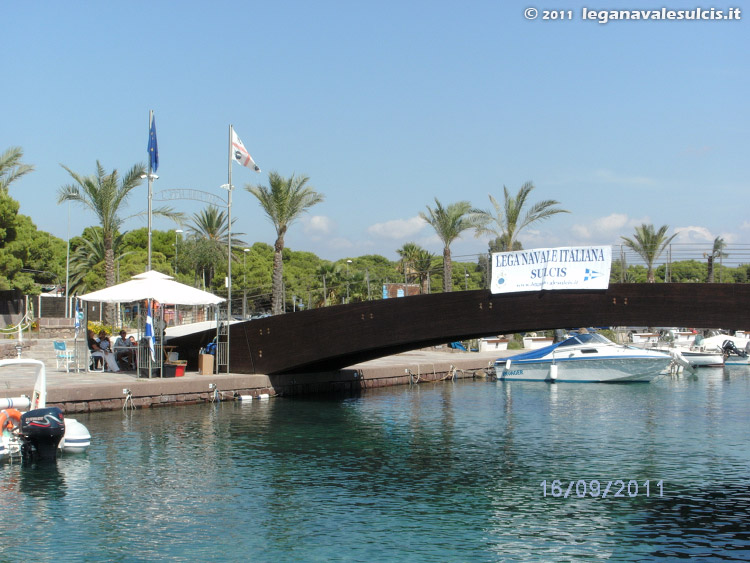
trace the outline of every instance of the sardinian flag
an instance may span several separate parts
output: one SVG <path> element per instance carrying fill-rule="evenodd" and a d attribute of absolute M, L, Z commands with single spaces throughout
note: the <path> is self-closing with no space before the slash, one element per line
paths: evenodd
<path fill-rule="evenodd" d="M 231 132 L 231 138 L 232 136 L 230 151 L 231 159 L 242 166 L 247 167 L 259 173 L 261 170 L 256 164 L 251 156 L 236 133 L 232 127 Z"/>
<path fill-rule="evenodd" d="M 154 335 L 152 318 L 151 305 L 150 299 L 147 308 L 146 324 L 145 329 L 145 335 L 148 340 L 152 362 L 156 361 L 155 360 Z"/>

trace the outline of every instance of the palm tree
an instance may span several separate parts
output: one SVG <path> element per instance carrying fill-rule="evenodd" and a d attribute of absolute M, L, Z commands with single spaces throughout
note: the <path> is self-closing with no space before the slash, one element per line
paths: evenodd
<path fill-rule="evenodd" d="M 430 277 L 434 255 L 427 250 L 421 249 L 416 257 L 414 264 L 414 268 L 419 279 L 420 283 L 420 292 L 427 295 L 430 291 L 429 285 Z"/>
<path fill-rule="evenodd" d="M 420 246 L 413 242 L 408 242 L 403 245 L 397 252 L 401 259 L 398 264 L 399 272 L 404 275 L 404 283 L 408 285 L 408 276 L 416 273 L 415 264 L 422 250 Z M 405 294 L 408 295 L 406 288 L 405 289 Z"/>
<path fill-rule="evenodd" d="M 7 192 L 9 185 L 24 175 L 34 170 L 33 165 L 24 164 L 20 162 L 23 155 L 23 150 L 19 147 L 11 147 L 0 155 L 0 190 Z"/>
<path fill-rule="evenodd" d="M 116 169 L 111 174 L 107 174 L 98 160 L 96 164 L 97 170 L 96 175 L 88 176 L 81 176 L 62 164 L 65 169 L 77 183 L 63 186 L 59 191 L 58 204 L 68 200 L 80 203 L 96 215 L 102 228 L 102 239 L 104 248 L 105 276 L 106 288 L 115 284 L 115 273 L 113 241 L 124 221 L 120 214 L 121 210 L 125 205 L 130 194 L 142 181 L 141 176 L 146 172 L 143 164 L 136 164 L 121 180 Z"/>
<path fill-rule="evenodd" d="M 522 250 L 522 244 L 517 240 L 521 230 L 534 223 L 546 219 L 558 213 L 569 213 L 569 211 L 556 207 L 560 203 L 555 200 L 544 200 L 535 204 L 521 217 L 522 211 L 528 197 L 534 186 L 532 182 L 525 182 L 514 197 L 510 195 L 508 188 L 504 186 L 504 203 L 502 207 L 491 194 L 489 198 L 494 208 L 494 212 L 483 210 L 471 210 L 480 225 L 476 232 L 476 236 L 492 235 L 496 238 L 490 244 L 490 252 L 496 252 Z"/>
<path fill-rule="evenodd" d="M 411 275 L 415 276 L 419 280 L 420 286 L 420 293 L 429 293 L 428 283 L 434 255 L 413 242 L 409 242 L 404 244 L 397 252 L 401 258 L 398 266 L 399 272 L 404 273 L 405 277 Z"/>
<path fill-rule="evenodd" d="M 82 234 L 81 243 L 70 256 L 70 271 L 69 288 L 71 294 L 84 293 L 90 290 L 85 277 L 97 266 L 105 261 L 105 252 L 101 228 L 86 228 Z M 116 262 L 133 253 L 134 251 L 122 252 L 124 235 L 118 233 L 113 240 L 113 251 Z"/>
<path fill-rule="evenodd" d="M 647 268 L 647 279 L 650 284 L 655 282 L 653 264 L 676 236 L 676 233 L 669 237 L 665 236 L 669 228 L 666 224 L 655 231 L 654 226 L 650 224 L 643 224 L 635 229 L 635 234 L 633 239 L 626 237 L 622 237 L 624 244 L 635 252 L 646 262 Z"/>
<path fill-rule="evenodd" d="M 188 233 L 187 242 L 191 243 L 187 246 L 193 254 L 190 261 L 195 270 L 195 274 L 201 278 L 205 287 L 210 287 L 216 271 L 216 265 L 221 263 L 227 255 L 229 235 L 228 212 L 211 205 L 192 216 L 192 224 L 187 226 Z M 247 245 L 238 237 L 245 234 L 232 230 L 232 252 Z M 231 221 L 234 228 L 236 218 Z"/>
<path fill-rule="evenodd" d="M 520 241 L 516 240 L 513 243 L 513 247 L 511 248 L 508 243 L 509 237 L 506 233 L 505 235 L 498 236 L 492 240 L 489 241 L 489 252 L 493 253 L 514 251 L 518 251 L 523 249 L 523 245 Z M 479 236 L 478 232 L 476 236 Z"/>
<path fill-rule="evenodd" d="M 219 209 L 211 204 L 209 207 L 193 215 L 192 224 L 188 226 L 189 233 L 192 238 L 208 240 L 216 242 L 226 247 L 228 243 L 229 232 L 228 215 L 226 211 Z M 246 246 L 245 242 L 237 238 L 238 235 L 244 235 L 244 233 L 238 233 L 232 230 L 232 243 L 242 247 Z M 235 226 L 236 218 L 232 220 L 232 226 Z"/>
<path fill-rule="evenodd" d="M 120 216 L 132 191 L 141 184 L 142 178 L 145 174 L 145 168 L 143 164 L 134 165 L 121 179 L 116 169 L 108 174 L 97 160 L 95 175 L 83 176 L 62 165 L 76 183 L 61 187 L 58 194 L 58 203 L 69 201 L 78 202 L 97 216 L 102 230 L 102 240 L 104 248 L 105 276 L 106 288 L 115 284 L 114 239 L 127 217 Z M 164 216 L 179 220 L 182 215 L 174 212 L 169 208 L 152 209 L 152 214 Z M 108 320 L 113 319 L 114 307 L 107 307 Z"/>
<path fill-rule="evenodd" d="M 709 254 L 704 253 L 703 256 L 707 258 L 707 283 L 713 283 L 714 279 L 714 262 L 716 258 L 721 258 L 726 257 L 729 255 L 723 251 L 726 247 L 726 243 L 721 237 L 717 236 L 713 242 L 712 252 Z"/>
<path fill-rule="evenodd" d="M 284 240 L 287 230 L 296 219 L 310 208 L 324 200 L 324 196 L 305 184 L 310 180 L 306 175 L 297 177 L 293 174 L 289 178 L 285 178 L 273 170 L 269 175 L 269 187 L 262 186 L 246 185 L 245 189 L 255 196 L 259 201 L 262 208 L 274 226 L 277 238 L 274 244 L 274 259 L 272 283 L 272 314 L 280 314 L 282 310 L 283 297 L 282 293 L 283 285 L 283 271 L 282 252 L 284 248 Z"/>
<path fill-rule="evenodd" d="M 322 280 L 322 297 L 321 306 L 328 306 L 329 302 L 329 292 L 333 293 L 331 285 L 335 277 L 336 269 L 333 263 L 323 262 L 316 268 L 316 276 Z M 332 294 L 331 297 L 335 297 Z"/>
<path fill-rule="evenodd" d="M 367 296 L 366 291 L 366 283 L 365 273 L 360 271 L 355 271 L 347 275 L 349 287 L 350 302 L 365 301 Z"/>
<path fill-rule="evenodd" d="M 444 245 L 443 254 L 443 286 L 445 292 L 452 292 L 452 266 L 450 246 L 452 242 L 460 236 L 462 232 L 471 228 L 477 228 L 478 224 L 470 214 L 471 208 L 469 201 L 461 201 L 444 207 L 435 197 L 436 209 L 427 207 L 427 214 L 420 211 L 419 215 L 423 220 L 431 225 Z"/>

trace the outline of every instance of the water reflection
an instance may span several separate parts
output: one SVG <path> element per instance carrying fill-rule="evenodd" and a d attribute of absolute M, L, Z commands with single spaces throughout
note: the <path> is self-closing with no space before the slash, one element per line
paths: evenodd
<path fill-rule="evenodd" d="M 750 502 L 746 493 L 750 459 L 750 377 L 746 371 L 718 370 L 641 385 L 585 385 L 524 382 L 456 382 L 367 391 L 360 396 L 312 397 L 96 414 L 81 418 L 95 438 L 88 454 L 60 459 L 54 471 L 44 474 L 14 465 L 0 465 L 0 502 L 13 508 L 16 519 L 0 537 L 3 554 L 27 542 L 29 528 L 42 539 L 27 556 L 50 560 L 64 548 L 84 544 L 100 558 L 169 558 L 177 560 L 232 559 L 239 553 L 266 560 L 530 561 L 594 559 L 628 560 L 719 555 L 728 559 L 747 559 Z M 543 495 L 542 481 L 637 480 L 641 495 L 603 498 L 577 495 L 575 487 L 567 499 Z M 642 494 L 644 481 L 664 481 L 664 496 Z"/>

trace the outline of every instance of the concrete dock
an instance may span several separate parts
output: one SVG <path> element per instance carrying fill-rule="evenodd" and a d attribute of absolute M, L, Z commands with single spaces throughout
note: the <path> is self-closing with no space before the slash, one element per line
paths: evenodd
<path fill-rule="evenodd" d="M 316 393 L 355 392 L 376 387 L 438 381 L 454 375 L 458 378 L 483 377 L 488 366 L 499 357 L 514 354 L 518 351 L 467 352 L 442 349 L 429 349 L 408 352 L 365 362 L 334 372 L 303 374 L 268 375 L 224 373 L 217 375 L 204 375 L 188 371 L 183 377 L 165 378 L 138 378 L 136 372 L 102 373 L 66 371 L 47 367 L 47 405 L 58 406 L 68 413 L 122 409 L 127 397 L 136 408 L 195 403 L 216 400 L 233 400 L 240 396 L 267 394 L 271 396 L 289 396 Z M 34 370 L 7 366 L 0 371 L 0 397 L 30 396 L 35 382 Z"/>

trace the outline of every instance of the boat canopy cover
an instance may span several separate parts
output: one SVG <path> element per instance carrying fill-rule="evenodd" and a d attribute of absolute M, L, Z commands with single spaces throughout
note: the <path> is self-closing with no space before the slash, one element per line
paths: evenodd
<path fill-rule="evenodd" d="M 540 359 L 548 355 L 554 350 L 558 348 L 588 344 L 596 345 L 609 344 L 613 343 L 599 334 L 589 333 L 576 335 L 558 343 L 516 355 L 504 359 L 509 359 L 513 361 L 520 360 L 527 360 Z"/>

